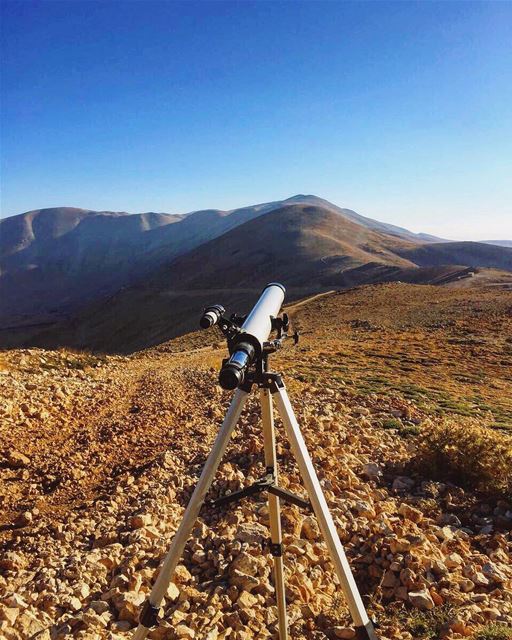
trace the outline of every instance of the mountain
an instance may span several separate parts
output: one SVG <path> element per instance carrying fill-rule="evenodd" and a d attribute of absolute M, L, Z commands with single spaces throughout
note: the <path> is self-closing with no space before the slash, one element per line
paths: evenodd
<path fill-rule="evenodd" d="M 448 242 L 440 244 L 431 244 L 411 247 L 405 250 L 398 249 L 398 254 L 420 266 L 434 266 L 450 264 L 456 264 L 480 267 L 497 268 L 512 271 L 512 248 L 502 247 L 476 242 Z"/>
<path fill-rule="evenodd" d="M 141 278 L 117 290 L 114 294 L 93 299 L 84 304 L 70 317 L 46 326 L 26 326 L 0 331 L 0 339 L 4 345 L 32 344 L 56 347 L 62 345 L 105 351 L 130 352 L 160 343 L 196 327 L 200 311 L 206 304 L 220 303 L 233 312 L 247 310 L 268 280 L 279 279 L 288 289 L 288 301 L 313 293 L 374 282 L 397 281 L 444 284 L 468 276 L 473 260 L 512 270 L 512 250 L 473 243 L 452 243 L 461 246 L 450 255 L 449 244 L 422 244 L 360 225 L 329 207 L 298 204 L 287 204 L 264 213 L 246 212 L 247 221 L 177 257 L 162 262 Z M 178 228 L 183 222 L 166 226 L 166 231 Z M 172 247 L 169 255 L 175 255 Z"/>
<path fill-rule="evenodd" d="M 415 234 L 363 217 L 347 209 L 342 209 L 316 196 L 298 195 L 286 200 L 264 203 L 227 211 L 214 209 L 197 211 L 186 214 L 144 213 L 131 215 L 124 212 L 96 211 L 66 207 L 35 210 L 0 221 L 0 294 L 2 301 L 0 312 L 0 327 L 17 327 L 21 325 L 48 324 L 74 315 L 78 307 L 98 299 L 111 295 L 124 286 L 128 286 L 160 266 L 248 221 L 285 206 L 308 205 L 320 206 L 368 229 L 391 230 L 394 236 L 420 240 Z"/>
<path fill-rule="evenodd" d="M 485 240 L 487 241 L 482 241 L 483 243 L 488 244 L 499 246 L 508 247 L 512 247 L 512 240 Z"/>
<path fill-rule="evenodd" d="M 0 293 L 2 301 L 0 319 L 2 325 L 39 322 L 53 319 L 73 312 L 77 306 L 96 297 L 116 290 L 138 273 L 146 255 L 160 246 L 160 234 L 165 226 L 179 221 L 183 217 L 159 213 L 129 214 L 122 212 L 101 212 L 65 207 L 37 210 L 0 221 Z"/>
<path fill-rule="evenodd" d="M 161 342 L 193 328 L 204 303 L 223 302 L 237 310 L 251 303 L 268 280 L 279 279 L 288 287 L 290 299 L 321 291 L 351 287 L 367 283 L 391 281 L 444 284 L 455 283 L 474 274 L 475 269 L 481 267 L 512 271 L 512 249 L 479 243 L 452 243 L 370 219 L 311 195 L 298 195 L 283 201 L 265 203 L 228 211 L 212 209 L 185 214 L 104 212 L 70 208 L 41 209 L 0 221 L 1 275 L 0 346 L 39 345 L 57 347 L 61 345 L 107 351 L 129 352 Z M 500 284 L 506 286 L 509 278 L 500 271 L 480 280 L 481 284 L 497 277 Z"/>
<path fill-rule="evenodd" d="M 404 228 L 393 225 L 388 223 L 384 223 L 361 215 L 350 209 L 338 207 L 328 201 L 313 195 L 296 195 L 283 202 L 298 204 L 307 204 L 319 206 L 334 211 L 351 220 L 367 228 L 405 239 L 418 242 L 447 242 L 445 240 L 429 234 L 423 233 L 414 233 Z"/>

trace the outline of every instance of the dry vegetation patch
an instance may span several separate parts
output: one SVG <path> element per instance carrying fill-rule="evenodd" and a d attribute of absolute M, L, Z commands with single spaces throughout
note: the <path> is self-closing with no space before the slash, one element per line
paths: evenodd
<path fill-rule="evenodd" d="M 509 436 L 488 428 L 473 418 L 444 418 L 438 422 L 426 420 L 416 443 L 417 447 L 412 465 L 426 477 L 453 482 L 488 495 L 500 496 L 508 498 L 512 497 L 512 440 Z"/>

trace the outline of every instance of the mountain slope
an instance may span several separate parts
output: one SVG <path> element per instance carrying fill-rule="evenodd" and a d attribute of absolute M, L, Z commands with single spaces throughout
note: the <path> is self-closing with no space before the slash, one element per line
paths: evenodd
<path fill-rule="evenodd" d="M 350 209 L 345 208 L 341 208 L 322 198 L 312 195 L 296 195 L 283 202 L 285 203 L 306 204 L 323 207 L 335 212 L 352 221 L 364 227 L 401 238 L 415 242 L 447 242 L 445 240 L 429 234 L 423 233 L 415 233 L 401 227 L 391 224 L 378 221 L 361 215 Z"/>
<path fill-rule="evenodd" d="M 511 443 L 505 434 L 512 433 L 512 362 L 510 294 L 496 289 L 457 291 L 436 287 L 395 284 L 362 287 L 302 302 L 289 312 L 301 335 L 298 347 L 288 343 L 271 358 L 272 369 L 283 373 L 292 405 L 366 606 L 379 623 L 379 638 L 426 640 L 423 631 L 452 626 L 445 636 L 455 640 L 501 637 L 484 631 L 511 627 L 510 589 L 512 569 L 510 490 L 512 483 Z M 218 431 L 232 394 L 220 391 L 216 377 L 227 347 L 214 330 L 193 334 L 130 357 L 97 357 L 86 353 L 31 350 L 5 352 L 0 363 L 0 564 L 2 571 L 2 637 L 17 640 L 49 638 L 55 628 L 68 638 L 131 638 L 141 605 L 154 582 L 154 569 L 162 562 Z M 250 485 L 265 475 L 261 413 L 254 388 L 217 472 L 175 579 L 180 598 L 165 598 L 155 638 L 173 638 L 178 623 L 198 640 L 219 637 L 254 639 L 277 637 L 271 555 L 261 551 L 270 534 L 265 494 L 219 509 L 210 500 Z M 282 515 L 287 594 L 292 640 L 355 637 L 328 555 L 311 512 L 283 503 Z M 276 426 L 280 485 L 304 497 L 303 483 L 283 429 Z M 421 612 L 430 597 L 443 605 Z M 247 587 L 255 596 L 239 595 Z"/>
<path fill-rule="evenodd" d="M 411 261 L 420 266 L 433 266 L 451 264 L 458 264 L 479 267 L 487 267 L 512 271 L 512 248 L 498 246 L 475 242 L 448 242 L 440 244 L 433 244 L 411 247 L 404 250 L 397 248 L 397 252 L 406 259 Z"/>
<path fill-rule="evenodd" d="M 488 244 L 499 246 L 508 247 L 512 247 L 512 240 L 485 240 L 487 241 L 482 241 L 483 243 Z"/>
<path fill-rule="evenodd" d="M 81 254 L 94 249 L 94 245 L 103 240 L 105 236 L 110 237 L 110 241 L 132 242 L 135 235 L 181 220 L 182 216 L 156 213 L 130 214 L 123 212 L 96 211 L 67 207 L 59 207 L 32 211 L 0 220 L 0 257 L 3 270 L 12 270 L 21 269 L 31 264 L 49 264 L 67 259 L 71 262 L 74 257 L 73 250 L 79 247 Z M 68 256 L 66 254 L 67 245 L 63 241 L 64 237 L 70 240 Z"/>

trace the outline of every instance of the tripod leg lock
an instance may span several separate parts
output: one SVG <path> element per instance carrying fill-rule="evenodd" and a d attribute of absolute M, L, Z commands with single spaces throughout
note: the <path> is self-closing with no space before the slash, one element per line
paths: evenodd
<path fill-rule="evenodd" d="M 283 545 L 280 543 L 273 543 L 271 539 L 269 538 L 264 540 L 262 544 L 263 550 L 268 549 L 273 557 L 281 557 L 283 554 Z"/>
<path fill-rule="evenodd" d="M 144 604 L 139 617 L 139 623 L 148 629 L 153 627 L 157 625 L 159 621 L 159 615 L 160 607 L 156 607 L 152 605 L 148 599 Z"/>

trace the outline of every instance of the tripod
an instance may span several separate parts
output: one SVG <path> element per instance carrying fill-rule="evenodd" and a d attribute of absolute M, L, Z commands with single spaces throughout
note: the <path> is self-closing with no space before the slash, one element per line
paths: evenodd
<path fill-rule="evenodd" d="M 151 627 L 158 623 L 158 612 L 174 572 L 226 449 L 230 438 L 253 386 L 260 388 L 260 397 L 263 429 L 266 475 L 263 479 L 248 487 L 218 499 L 213 504 L 222 505 L 263 491 L 267 491 L 270 525 L 270 551 L 274 559 L 274 582 L 278 615 L 279 640 L 288 640 L 280 511 L 280 499 L 304 507 L 312 507 L 344 593 L 353 622 L 358 640 L 378 640 L 374 627 L 367 614 L 338 535 L 287 393 L 281 375 L 268 372 L 268 355 L 277 348 L 273 343 L 265 343 L 264 351 L 235 393 L 197 484 L 148 599 L 143 607 L 133 640 L 143 640 Z M 273 407 L 274 399 L 310 500 L 308 502 L 278 486 L 278 480 Z"/>

